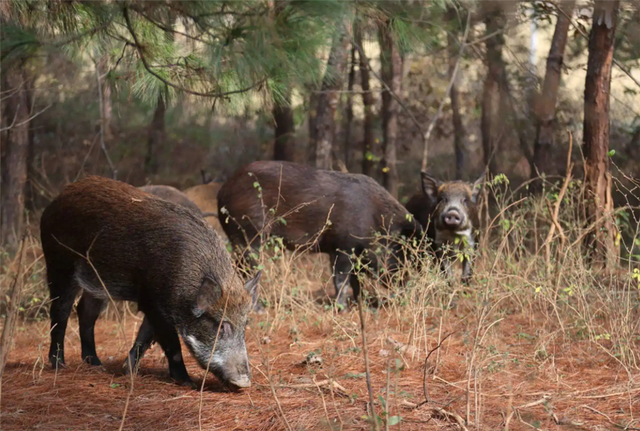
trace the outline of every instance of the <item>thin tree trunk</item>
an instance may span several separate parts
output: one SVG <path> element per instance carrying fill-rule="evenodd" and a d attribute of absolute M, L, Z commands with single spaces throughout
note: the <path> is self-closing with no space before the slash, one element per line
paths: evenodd
<path fill-rule="evenodd" d="M 1 171 L 0 228 L 0 243 L 11 251 L 15 250 L 21 237 L 24 220 L 25 198 L 25 189 L 27 178 L 27 164 L 29 148 L 29 103 L 27 91 L 27 84 L 28 78 L 24 63 L 19 63 L 3 69 L 4 79 L 4 89 L 3 94 L 7 94 L 3 107 L 2 128 L 9 128 L 2 143 L 0 167 Z"/>
<path fill-rule="evenodd" d="M 273 156 L 274 160 L 294 161 L 294 133 L 295 129 L 293 113 L 291 105 L 291 87 L 287 86 L 281 101 L 276 101 L 273 107 L 272 114 L 274 122 L 274 151 Z M 286 26 L 286 22 L 287 16 L 283 15 L 288 5 L 288 1 L 280 1 L 273 2 L 272 19 L 277 28 L 282 28 Z"/>
<path fill-rule="evenodd" d="M 361 81 L 362 95 L 364 115 L 363 130 L 362 159 L 362 174 L 372 176 L 373 164 L 376 153 L 374 138 L 374 124 L 373 107 L 375 103 L 374 97 L 370 90 L 370 73 L 368 67 L 368 61 L 364 54 L 364 50 L 362 30 L 357 21 L 354 25 L 354 36 L 356 43 L 362 50 L 359 56 L 359 65 Z"/>
<path fill-rule="evenodd" d="M 315 150 L 315 166 L 322 169 L 332 169 L 332 147 L 335 137 L 335 114 L 340 97 L 339 91 L 342 89 L 348 56 L 349 32 L 349 22 L 343 21 L 339 36 L 334 40 L 320 94 L 318 96 L 316 114 L 314 121 L 314 130 L 312 134 L 312 143 Z"/>
<path fill-rule="evenodd" d="M 145 173 L 148 175 L 158 173 L 158 165 L 157 154 L 161 146 L 165 140 L 165 121 L 166 105 L 162 93 L 158 97 L 157 106 L 151 123 L 149 127 L 147 146 L 147 152 L 145 158 L 144 165 Z"/>
<path fill-rule="evenodd" d="M 503 131 L 504 120 L 503 115 L 503 104 L 501 90 L 501 85 L 503 81 L 505 68 L 502 56 L 502 51 L 504 44 L 504 36 L 503 31 L 506 21 L 501 2 L 486 1 L 482 3 L 487 35 L 496 34 L 488 38 L 485 43 L 487 52 L 486 62 L 487 66 L 487 71 L 484 83 L 482 98 L 481 128 L 483 149 L 483 160 L 492 175 L 497 173 L 498 167 L 496 156 L 498 152 L 500 136 Z"/>
<path fill-rule="evenodd" d="M 112 115 L 111 87 L 105 75 L 100 77 L 102 92 L 102 108 L 104 137 L 107 142 L 111 140 L 113 136 L 111 128 Z M 104 54 L 98 61 L 98 66 L 100 73 L 104 73 L 107 69 L 107 62 L 108 56 Z"/>
<path fill-rule="evenodd" d="M 609 98 L 614 46 L 614 39 L 618 16 L 619 0 L 610 1 L 600 0 L 595 2 L 592 27 L 589 39 L 589 52 L 584 97 L 584 124 L 585 184 L 585 212 L 587 226 L 596 223 L 592 231 L 585 239 L 588 256 L 593 260 L 609 268 L 615 265 L 618 253 L 615 246 L 616 230 L 613 216 L 609 213 L 613 208 L 611 193 L 611 179 L 608 156 L 609 144 Z"/>
<path fill-rule="evenodd" d="M 454 143 L 456 174 L 456 179 L 462 179 L 464 167 L 464 138 L 466 133 L 460 112 L 460 106 L 457 79 L 455 79 L 451 87 L 449 95 L 451 104 L 453 130 L 454 136 Z M 448 76 L 450 80 L 453 74 L 459 53 L 459 49 L 453 35 L 448 32 L 447 37 L 449 60 Z M 457 14 L 454 8 L 450 7 L 447 12 L 449 22 L 456 22 Z"/>
<path fill-rule="evenodd" d="M 352 46 L 351 55 L 351 63 L 348 78 L 348 82 L 345 112 L 344 141 L 344 165 L 348 168 L 350 160 L 351 142 L 352 136 L 351 138 L 352 124 L 354 115 L 353 108 L 353 93 L 352 95 L 356 77 L 356 73 L 355 69 L 356 65 L 356 48 Z"/>
<path fill-rule="evenodd" d="M 293 161 L 294 159 L 293 137 L 294 133 L 294 122 L 293 111 L 291 107 L 291 92 L 289 90 L 284 96 L 284 100 L 282 104 L 276 103 L 273 108 L 273 116 L 275 128 L 274 160 Z"/>
<path fill-rule="evenodd" d="M 392 196 L 397 198 L 399 185 L 397 167 L 397 151 L 396 147 L 397 127 L 399 105 L 396 99 L 386 90 L 382 95 L 383 146 L 383 185 Z M 394 94 L 399 94 L 401 89 L 402 67 L 402 60 L 397 46 L 393 40 L 390 27 L 390 23 L 386 22 L 380 26 L 381 66 L 381 78 L 388 86 Z"/>
<path fill-rule="evenodd" d="M 559 86 L 561 77 L 563 61 L 570 21 L 564 14 L 559 12 L 546 64 L 546 72 L 542 90 L 534 102 L 534 110 L 536 125 L 536 135 L 533 153 L 533 164 L 531 174 L 532 179 L 543 173 L 552 174 L 554 139 L 553 123 L 555 119 L 556 107 Z M 558 5 L 567 15 L 571 16 L 576 0 L 569 0 Z M 534 181 L 531 185 L 531 190 L 538 193 L 541 189 L 541 181 Z"/>

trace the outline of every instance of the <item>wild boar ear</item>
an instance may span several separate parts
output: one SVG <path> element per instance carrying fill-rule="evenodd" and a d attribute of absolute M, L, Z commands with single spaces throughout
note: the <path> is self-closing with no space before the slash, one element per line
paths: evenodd
<path fill-rule="evenodd" d="M 257 289 L 262 272 L 262 270 L 261 270 L 257 272 L 257 273 L 253 278 L 245 283 L 245 288 L 252 298 L 254 303 L 256 302 L 257 298 Z"/>
<path fill-rule="evenodd" d="M 472 188 L 472 194 L 471 198 L 473 203 L 477 203 L 480 193 L 485 183 L 486 171 L 484 171 L 480 177 L 473 183 Z"/>
<path fill-rule="evenodd" d="M 437 199 L 438 189 L 441 184 L 440 181 L 432 177 L 425 172 L 421 172 L 422 184 L 422 188 L 425 195 L 433 199 Z"/>
<path fill-rule="evenodd" d="M 205 277 L 200 287 L 197 295 L 196 302 L 192 309 L 193 312 L 196 317 L 201 317 L 207 309 L 214 304 L 221 298 L 223 293 L 222 288 L 217 282 L 207 277 Z"/>

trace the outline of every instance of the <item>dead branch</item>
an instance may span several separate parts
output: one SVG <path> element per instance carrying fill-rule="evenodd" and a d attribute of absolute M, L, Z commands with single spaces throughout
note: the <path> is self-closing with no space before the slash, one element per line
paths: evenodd
<path fill-rule="evenodd" d="M 379 431 L 379 428 L 374 406 L 374 399 L 371 381 L 371 375 L 368 354 L 365 318 L 363 309 L 364 307 L 362 298 L 363 294 L 361 291 L 358 297 L 358 307 L 363 345 L 362 349 L 365 363 L 366 380 L 369 398 L 369 402 L 370 406 L 369 410 L 371 419 L 373 424 L 373 428 L 375 431 Z"/>
<path fill-rule="evenodd" d="M 442 418 L 449 421 L 457 426 L 459 430 L 464 431 L 468 431 L 468 429 L 463 418 L 456 413 L 448 411 L 443 408 L 439 407 L 430 407 L 430 413 L 432 417 L 437 417 Z M 404 408 L 415 409 L 420 405 L 404 400 L 401 404 Z"/>

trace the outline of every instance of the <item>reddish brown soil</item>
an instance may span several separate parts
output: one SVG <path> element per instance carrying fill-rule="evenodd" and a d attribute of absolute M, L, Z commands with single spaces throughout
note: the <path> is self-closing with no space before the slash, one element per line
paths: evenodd
<path fill-rule="evenodd" d="M 126 409 L 123 428 L 127 430 L 177 430 L 198 429 L 201 404 L 201 429 L 213 430 L 363 430 L 372 428 L 365 418 L 367 393 L 363 355 L 354 346 L 363 346 L 358 331 L 358 314 L 354 311 L 339 319 L 343 328 L 336 328 L 329 317 L 320 323 L 315 310 L 305 323 L 295 324 L 287 320 L 265 340 L 266 329 L 260 328 L 261 316 L 256 316 L 246 334 L 253 368 L 253 387 L 238 393 L 227 392 L 212 375 L 208 375 L 201 400 L 199 391 L 173 384 L 169 379 L 160 348 L 156 346 L 146 355 L 132 389 L 130 378 L 120 374 L 119 370 L 134 335 L 136 324 L 129 316 L 124 341 L 118 324 L 101 317 L 96 328 L 98 352 L 105 366 L 96 368 L 81 364 L 76 320 L 70 321 L 67 339 L 67 368 L 56 373 L 44 361 L 49 345 L 46 323 L 34 323 L 18 328 L 2 383 L 1 430 L 76 430 L 119 429 Z M 633 370 L 629 373 L 618 361 L 593 344 L 556 335 L 545 342 L 546 354 L 535 353 L 538 342 L 515 335 L 520 333 L 537 334 L 538 324 L 517 316 L 507 316 L 477 350 L 475 361 L 478 371 L 476 380 L 470 380 L 470 430 L 502 430 L 507 416 L 518 407 L 509 420 L 509 430 L 605 430 L 616 429 L 615 424 L 638 430 L 640 422 L 635 420 L 640 390 L 639 375 Z M 459 319 L 444 327 L 442 333 L 457 331 L 442 345 L 436 379 L 429 377 L 427 383 L 432 402 L 414 410 L 401 405 L 404 401 L 417 404 L 424 399 L 422 379 L 424 352 L 412 360 L 410 354 L 404 353 L 405 369 L 391 373 L 387 382 L 387 368 L 396 353 L 385 342 L 387 335 L 404 343 L 408 332 L 396 330 L 394 321 L 382 310 L 375 314 L 368 314 L 368 347 L 376 409 L 379 414 L 384 410 L 377 397 L 385 397 L 387 383 L 393 389 L 397 378 L 397 389 L 389 400 L 391 416 L 402 416 L 401 422 L 389 429 L 416 430 L 460 429 L 448 419 L 431 414 L 436 406 L 465 417 L 467 408 L 466 387 L 475 327 L 464 327 Z M 315 387 L 312 382 L 325 380 L 331 376 L 347 390 L 346 395 Z M 307 354 L 319 349 L 324 360 L 323 366 L 302 364 Z M 186 353 L 190 375 L 199 382 L 205 374 Z M 433 329 L 429 336 L 430 346 L 434 346 L 438 336 L 438 320 L 428 323 Z M 437 357 L 434 352 L 429 361 L 432 367 Z"/>

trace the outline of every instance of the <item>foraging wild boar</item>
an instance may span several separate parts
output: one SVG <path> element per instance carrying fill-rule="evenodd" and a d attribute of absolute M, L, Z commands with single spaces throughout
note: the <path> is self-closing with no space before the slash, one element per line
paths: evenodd
<path fill-rule="evenodd" d="M 485 173 L 472 184 L 461 181 L 442 182 L 423 172 L 421 175 L 423 192 L 413 196 L 405 207 L 411 212 L 426 232 L 427 237 L 432 241 L 439 256 L 442 260 L 443 269 L 450 275 L 451 269 L 451 256 L 443 256 L 443 248 L 447 245 L 473 248 L 476 242 L 474 230 L 479 227 L 477 202 L 485 177 Z M 472 275 L 471 263 L 466 252 L 462 275 L 463 281 L 468 282 Z"/>
<path fill-rule="evenodd" d="M 247 319 L 259 276 L 248 282 L 244 287 L 219 237 L 202 218 L 192 211 L 181 206 L 155 197 L 127 184 L 106 178 L 92 176 L 69 185 L 45 210 L 41 220 L 41 239 L 46 263 L 51 302 L 51 342 L 49 358 L 54 368 L 64 364 L 64 337 L 68 319 L 77 293 L 83 291 L 77 307 L 80 331 L 82 358 L 93 365 L 101 365 L 95 350 L 94 325 L 103 307 L 112 299 L 135 301 L 145 316 L 135 343 L 125 364 L 128 371 L 132 371 L 152 341 L 157 341 L 165 352 L 169 365 L 170 377 L 181 383 L 191 383 L 182 358 L 179 333 L 200 365 L 211 369 L 220 380 L 233 387 L 250 387 L 250 372 L 244 336 Z"/>
<path fill-rule="evenodd" d="M 218 211 L 221 223 L 230 241 L 238 248 L 250 246 L 256 250 L 260 245 L 260 231 L 280 237 L 289 248 L 314 243 L 313 251 L 329 253 L 333 267 L 337 302 L 343 307 L 347 305 L 346 286 L 349 281 L 356 299 L 360 290 L 358 279 L 354 274 L 349 254 L 360 256 L 370 247 L 375 231 L 410 237 L 423 231 L 402 205 L 374 180 L 368 176 L 323 170 L 290 162 L 272 161 L 257 161 L 236 171 L 222 187 L 218 195 Z M 391 262 L 392 269 L 397 262 Z M 377 262 L 371 260 L 372 267 Z"/>
<path fill-rule="evenodd" d="M 139 187 L 142 191 L 146 192 L 168 201 L 181 205 L 194 211 L 199 214 L 202 213 L 201 209 L 184 193 L 174 187 L 163 185 L 148 185 Z"/>

